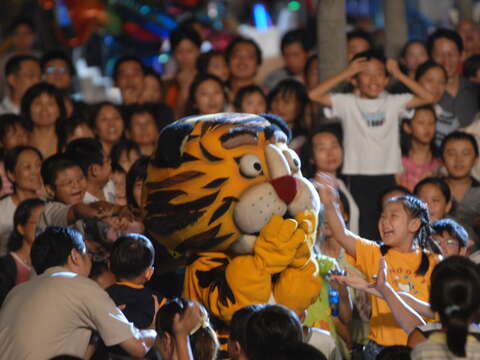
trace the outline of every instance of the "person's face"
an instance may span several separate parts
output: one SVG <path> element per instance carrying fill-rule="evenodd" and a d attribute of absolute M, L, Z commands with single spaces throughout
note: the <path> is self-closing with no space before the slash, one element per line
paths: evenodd
<path fill-rule="evenodd" d="M 252 92 L 254 93 L 247 94 L 244 98 L 241 104 L 240 112 L 255 114 L 265 113 L 267 110 L 267 105 L 264 96 L 257 92 Z"/>
<path fill-rule="evenodd" d="M 28 89 L 39 82 L 41 78 L 41 70 L 39 65 L 37 61 L 31 60 L 26 60 L 21 63 L 19 70 L 16 74 L 12 74 L 8 76 L 9 84 L 12 86 L 14 94 L 20 98 L 21 98 Z"/>
<path fill-rule="evenodd" d="M 141 97 L 141 103 L 147 103 L 160 102 L 163 96 L 162 91 L 160 84 L 158 80 L 155 76 L 151 75 L 146 75 L 144 79 L 144 83 L 143 87 L 144 87 Z"/>
<path fill-rule="evenodd" d="M 446 231 L 442 232 L 444 233 L 438 234 L 433 234 L 432 237 L 439 245 L 445 258 L 454 255 L 459 255 L 464 256 L 466 253 L 466 248 L 461 246 L 457 239 L 452 236 Z"/>
<path fill-rule="evenodd" d="M 313 160 L 317 171 L 320 171 L 330 173 L 335 173 L 341 166 L 343 155 L 343 150 L 340 143 L 338 141 L 337 137 L 330 133 L 326 132 L 322 132 L 313 136 L 312 140 Z"/>
<path fill-rule="evenodd" d="M 19 189 L 27 191 L 36 192 L 42 188 L 42 183 L 40 171 L 42 162 L 40 158 L 37 153 L 31 150 L 25 150 L 18 156 L 17 163 L 14 170 L 13 174 L 11 173 L 8 174 L 10 179 L 15 185 L 16 189 Z"/>
<path fill-rule="evenodd" d="M 459 68 L 461 60 L 461 54 L 456 45 L 454 41 L 444 38 L 440 38 L 434 41 L 432 52 L 432 59 L 444 67 L 446 71 L 449 78 L 457 77 L 459 73 Z"/>
<path fill-rule="evenodd" d="M 72 166 L 58 172 L 55 180 L 54 189 L 54 195 L 56 199 L 68 205 L 74 205 L 83 201 L 84 196 L 87 188 L 87 181 L 80 167 L 76 166 Z"/>
<path fill-rule="evenodd" d="M 413 238 L 413 236 L 418 229 L 418 220 L 414 219 L 411 219 L 409 215 L 400 201 L 395 201 L 385 205 L 383 209 L 379 220 L 378 227 L 381 239 L 385 244 L 394 248 L 405 247 L 405 241 Z"/>
<path fill-rule="evenodd" d="M 229 65 L 230 73 L 233 78 L 242 79 L 253 79 L 256 74 L 258 69 L 256 51 L 254 45 L 247 43 L 240 43 L 235 46 L 232 52 Z"/>
<path fill-rule="evenodd" d="M 295 75 L 302 75 L 304 70 L 305 64 L 308 57 L 308 53 L 304 49 L 302 45 L 298 42 L 294 42 L 286 46 L 283 50 L 283 56 L 285 63 L 286 68 Z"/>
<path fill-rule="evenodd" d="M 126 205 L 126 174 L 123 172 L 112 172 L 111 176 L 111 180 L 112 180 L 115 186 L 115 200 L 116 204 L 121 205 Z"/>
<path fill-rule="evenodd" d="M 130 138 L 135 142 L 140 145 L 152 145 L 156 142 L 158 135 L 158 130 L 156 125 L 155 120 L 151 114 L 147 112 L 141 113 L 136 113 L 132 116 L 131 120 L 131 124 L 129 132 Z"/>
<path fill-rule="evenodd" d="M 18 225 L 18 231 L 23 235 L 23 239 L 31 246 L 35 240 L 36 234 L 36 227 L 39 218 L 44 208 L 43 204 L 31 209 L 31 213 L 25 224 Z"/>
<path fill-rule="evenodd" d="M 2 144 L 5 150 L 10 150 L 17 146 L 22 145 L 27 145 L 28 141 L 28 133 L 23 126 L 19 125 L 20 124 L 16 124 L 7 130 L 4 139 L 2 139 Z"/>
<path fill-rule="evenodd" d="M 471 20 L 464 20 L 458 23 L 457 30 L 458 34 L 461 36 L 464 46 L 465 50 L 470 51 L 475 49 L 476 34 L 475 33 L 477 29 L 477 27 L 475 23 Z"/>
<path fill-rule="evenodd" d="M 428 60 L 428 55 L 426 50 L 424 46 L 418 43 L 412 43 L 408 48 L 405 55 L 404 60 L 406 66 L 409 72 L 415 72 L 419 65 L 423 63 Z"/>
<path fill-rule="evenodd" d="M 314 59 L 314 60 L 310 62 L 307 72 L 306 81 L 307 88 L 310 90 L 314 88 L 318 85 L 319 81 L 318 74 L 318 59 Z"/>
<path fill-rule="evenodd" d="M 58 105 L 55 99 L 51 94 L 43 93 L 33 100 L 30 109 L 30 113 L 33 124 L 36 126 L 46 127 L 55 125 L 60 113 Z"/>
<path fill-rule="evenodd" d="M 423 201 L 427 204 L 429 212 L 429 219 L 431 223 L 438 220 L 444 218 L 446 214 L 450 211 L 451 206 L 451 202 L 446 198 L 438 186 L 434 184 L 427 183 L 420 188 L 417 195 L 419 199 Z"/>
<path fill-rule="evenodd" d="M 215 75 L 220 78 L 224 83 L 228 80 L 230 73 L 229 74 L 229 69 L 224 56 L 222 55 L 216 55 L 211 58 L 208 64 L 207 72 L 211 74 Z"/>
<path fill-rule="evenodd" d="M 69 70 L 68 64 L 64 60 L 60 59 L 52 59 L 46 63 L 45 68 L 44 78 L 46 82 L 51 84 L 55 86 L 60 89 L 65 90 L 70 89 L 72 82 L 72 77 Z"/>
<path fill-rule="evenodd" d="M 13 47 L 18 51 L 26 51 L 31 50 L 35 39 L 35 35 L 34 34 L 29 26 L 24 24 L 20 24 L 15 30 L 12 37 Z"/>
<path fill-rule="evenodd" d="M 442 156 L 444 164 L 450 177 L 454 179 L 460 179 L 469 177 L 472 169 L 477 159 L 474 148 L 470 141 L 462 139 L 452 139 L 446 143 Z"/>
<path fill-rule="evenodd" d="M 178 44 L 174 51 L 173 55 L 178 65 L 181 70 L 189 69 L 190 70 L 195 68 L 197 59 L 200 53 L 200 49 L 191 41 L 187 39 L 184 39 Z"/>
<path fill-rule="evenodd" d="M 441 68 L 436 66 L 431 68 L 424 73 L 419 79 L 419 84 L 421 85 L 434 96 L 434 103 L 438 103 L 442 97 L 446 89 L 447 81 L 445 76 L 445 72 Z"/>
<path fill-rule="evenodd" d="M 99 112 L 96 119 L 95 123 L 96 127 L 95 131 L 100 139 L 101 140 L 107 143 L 114 143 L 118 141 L 121 137 L 123 133 L 124 129 L 124 125 L 123 120 L 118 110 L 114 107 L 110 105 L 105 105 Z"/>
<path fill-rule="evenodd" d="M 134 184 L 133 193 L 134 199 L 137 205 L 140 207 L 142 202 L 141 197 L 142 199 L 142 190 L 144 182 L 144 180 L 138 179 L 137 179 Z"/>
<path fill-rule="evenodd" d="M 362 38 L 353 38 L 347 42 L 347 59 L 349 63 L 353 57 L 358 53 L 366 51 L 370 49 L 370 45 L 369 42 Z"/>
<path fill-rule="evenodd" d="M 212 114 L 216 113 L 223 112 L 225 104 L 225 99 L 224 92 L 221 86 L 216 81 L 212 80 L 206 80 L 201 83 L 197 88 L 195 95 L 195 100 L 196 108 L 199 114 Z"/>
<path fill-rule="evenodd" d="M 103 186 L 109 181 L 112 169 L 111 164 L 111 160 L 107 153 L 106 155 L 104 152 L 103 157 L 103 164 L 100 166 L 96 175 L 98 182 Z"/>
<path fill-rule="evenodd" d="M 436 123 L 434 114 L 429 110 L 417 110 L 411 122 L 407 127 L 409 128 L 412 138 L 419 143 L 426 145 L 430 144 L 434 138 L 436 129 L 435 125 Z"/>
<path fill-rule="evenodd" d="M 284 119 L 287 124 L 290 128 L 294 128 L 294 122 L 298 112 L 298 106 L 296 98 L 292 95 L 286 96 L 281 95 L 283 94 L 279 94 L 272 100 L 271 107 L 271 112 L 274 114 L 279 116 Z"/>
<path fill-rule="evenodd" d="M 384 90 L 387 84 L 388 80 L 386 73 L 385 65 L 376 59 L 372 59 L 367 62 L 367 66 L 365 70 L 359 73 L 353 80 L 354 84 L 358 89 L 362 98 L 374 99 L 378 97 Z"/>
<path fill-rule="evenodd" d="M 139 99 L 144 89 L 144 75 L 143 70 L 141 66 L 137 61 L 132 60 L 124 62 L 119 66 L 117 74 L 116 83 L 121 92 L 124 99 Z"/>
<path fill-rule="evenodd" d="M 81 123 L 76 127 L 72 133 L 67 139 L 67 144 L 76 139 L 81 138 L 93 138 L 95 137 L 92 129 L 87 124 L 83 123 Z"/>
<path fill-rule="evenodd" d="M 120 154 L 118 162 L 121 167 L 126 171 L 124 172 L 128 172 L 135 161 L 139 159 L 140 158 L 140 154 L 135 150 L 130 150 L 129 152 L 125 151 L 124 151 Z"/>

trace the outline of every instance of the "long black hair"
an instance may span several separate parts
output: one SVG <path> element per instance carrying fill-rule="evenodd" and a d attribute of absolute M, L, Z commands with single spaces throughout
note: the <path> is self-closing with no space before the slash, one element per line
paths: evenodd
<path fill-rule="evenodd" d="M 13 230 L 10 235 L 8 241 L 7 245 L 7 249 L 11 252 L 17 251 L 22 247 L 24 236 L 19 232 L 18 227 L 20 225 L 25 225 L 28 221 L 32 214 L 32 211 L 37 207 L 45 205 L 45 201 L 39 198 L 31 198 L 23 201 L 19 204 L 15 211 L 13 219 Z"/>

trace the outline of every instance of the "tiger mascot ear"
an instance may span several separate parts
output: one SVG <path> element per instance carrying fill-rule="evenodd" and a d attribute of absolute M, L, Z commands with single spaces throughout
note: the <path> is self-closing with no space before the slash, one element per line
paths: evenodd
<path fill-rule="evenodd" d="M 193 129 L 193 125 L 189 123 L 176 122 L 164 128 L 159 138 L 156 150 L 154 156 L 151 161 L 152 164 L 157 167 L 174 168 L 178 168 L 184 159 L 183 148 L 185 140 L 192 131 Z"/>

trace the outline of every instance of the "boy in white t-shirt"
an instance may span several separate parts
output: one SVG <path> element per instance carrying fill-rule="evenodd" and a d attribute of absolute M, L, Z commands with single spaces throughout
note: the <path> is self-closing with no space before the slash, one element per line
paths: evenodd
<path fill-rule="evenodd" d="M 321 83 L 309 93 L 310 99 L 331 108 L 333 116 L 341 119 L 344 133 L 344 147 L 345 155 L 342 173 L 347 175 L 347 183 L 360 209 L 360 235 L 369 238 L 377 238 L 376 222 L 377 214 L 376 199 L 381 191 L 395 184 L 394 174 L 401 172 L 401 155 L 399 135 L 399 116 L 404 109 L 416 107 L 433 102 L 433 96 L 414 80 L 401 72 L 396 61 L 392 59 L 386 61 L 383 55 L 372 49 L 354 56 L 347 68 Z M 384 91 L 389 80 L 387 71 L 411 90 L 413 94 L 390 95 Z M 355 91 L 351 94 L 328 93 L 338 84 L 348 80 L 355 86 Z"/>

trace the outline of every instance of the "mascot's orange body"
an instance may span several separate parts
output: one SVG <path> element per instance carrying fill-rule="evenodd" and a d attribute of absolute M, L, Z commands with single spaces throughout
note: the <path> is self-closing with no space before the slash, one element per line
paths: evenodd
<path fill-rule="evenodd" d="M 184 287 L 184 297 L 199 301 L 216 317 L 228 323 L 235 311 L 246 305 L 262 303 L 280 303 L 301 314 L 318 296 L 322 284 L 312 257 L 312 247 L 316 236 L 317 216 L 320 205 L 318 195 L 312 185 L 300 174 L 300 161 L 296 153 L 288 148 L 289 131 L 284 122 L 274 116 L 224 113 L 182 119 L 166 127 L 160 136 L 157 151 L 149 167 L 143 197 L 147 229 L 156 240 L 168 248 L 173 256 L 184 256 L 188 258 Z"/>

